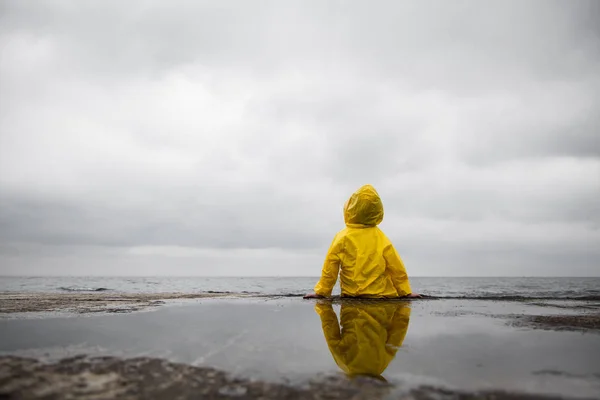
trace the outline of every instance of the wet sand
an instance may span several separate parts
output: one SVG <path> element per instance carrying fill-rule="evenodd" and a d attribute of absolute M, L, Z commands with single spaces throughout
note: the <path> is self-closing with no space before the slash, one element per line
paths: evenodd
<path fill-rule="evenodd" d="M 81 357 L 63 360 L 55 364 L 44 364 L 32 359 L 9 357 L 0 357 L 0 394 L 1 398 L 38 399 L 61 399 L 65 398 L 86 399 L 109 398 L 132 399 L 149 398 L 161 400 L 182 399 L 255 399 L 272 400 L 281 399 L 300 400 L 335 399 L 372 400 L 389 398 L 418 400 L 443 399 L 466 400 L 514 400 L 557 399 L 558 397 L 496 391 L 463 392 L 425 386 L 404 391 L 388 383 L 366 377 L 352 380 L 336 377 L 312 381 L 301 387 L 244 379 L 236 379 L 221 371 L 209 368 L 200 368 L 182 364 L 177 364 L 158 359 L 142 358 L 125 360 L 111 357 L 86 359 Z"/>
<path fill-rule="evenodd" d="M 553 330 L 558 331 L 562 330 L 569 331 L 596 332 L 600 332 L 600 314 L 592 314 L 590 315 L 557 315 L 535 316 L 515 316 L 512 323 L 515 326 L 527 327 L 537 329 Z"/>
<path fill-rule="evenodd" d="M 164 300 L 179 300 L 226 297 L 233 294 L 222 292 L 194 293 L 147 293 L 139 294 L 104 292 L 55 293 L 0 292 L 0 314 L 40 312 L 65 312 L 82 314 L 89 313 L 124 313 L 143 310 L 165 304 Z M 246 294 L 236 294 L 237 297 L 242 297 Z"/>
<path fill-rule="evenodd" d="M 204 398 L 378 399 L 382 398 L 445 399 L 497 398 L 600 398 L 600 333 L 598 326 L 600 304 L 596 301 L 551 301 L 547 302 L 452 300 L 431 300 L 386 302 L 344 301 L 306 301 L 298 298 L 270 297 L 228 293 L 131 295 L 101 292 L 89 294 L 1 295 L 0 303 L 4 318 L 0 319 L 0 398 L 105 398 L 109 397 L 136 398 L 193 398 L 203 393 Z M 354 367 L 347 354 L 356 354 L 362 368 L 375 360 L 374 371 L 386 380 L 363 377 L 349 379 L 348 371 Z M 361 329 L 372 338 L 355 348 L 345 335 Z M 376 343 L 383 336 L 398 339 Z M 34 319 L 22 318 L 30 314 L 44 317 Z M 71 317 L 87 313 L 94 318 Z M 381 354 L 389 354 L 383 365 Z"/>
<path fill-rule="evenodd" d="M 6 292 L 0 294 L 0 317 L 6 317 L 10 314 L 37 313 L 74 313 L 79 314 L 102 313 L 127 313 L 151 309 L 164 305 L 169 301 L 178 301 L 220 298 L 278 298 L 282 296 L 267 296 L 245 293 L 217 292 L 197 293 L 148 293 L 138 294 L 101 292 L 89 293 L 28 293 Z M 600 303 L 596 301 L 581 301 L 559 302 L 555 304 L 536 301 L 523 302 L 522 300 L 503 300 L 503 302 L 525 304 L 531 306 L 561 309 L 576 312 L 578 315 L 493 315 L 493 317 L 506 319 L 508 324 L 518 327 L 526 327 L 536 329 L 593 332 L 600 332 Z M 372 302 L 376 304 L 381 301 L 357 300 L 334 298 L 331 303 L 338 304 L 345 302 L 358 301 L 364 303 Z M 437 299 L 424 299 L 424 301 Z M 398 300 L 403 302 L 408 300 Z"/>

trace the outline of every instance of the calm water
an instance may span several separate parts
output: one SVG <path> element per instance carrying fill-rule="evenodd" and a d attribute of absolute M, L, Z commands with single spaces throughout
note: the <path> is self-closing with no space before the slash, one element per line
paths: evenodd
<path fill-rule="evenodd" d="M 301 384 L 321 374 L 356 373 L 379 374 L 402 390 L 412 386 L 429 385 L 472 390 L 494 388 L 560 395 L 568 397 L 600 398 L 600 360 L 597 356 L 600 343 L 600 335 L 575 332 L 553 332 L 511 327 L 504 318 L 523 312 L 530 314 L 568 312 L 514 302 L 458 300 L 332 305 L 292 298 L 264 299 L 214 299 L 163 307 L 151 312 L 105 315 L 86 318 L 53 317 L 41 319 L 0 320 L 0 353 L 39 358 L 50 361 L 81 354 L 126 357 L 151 356 L 194 365 L 213 367 L 244 377 Z"/>
<path fill-rule="evenodd" d="M 166 292 L 184 292 L 189 293 L 215 291 L 224 292 L 248 292 L 269 295 L 297 295 L 310 292 L 319 278 L 313 277 L 132 277 L 0 277 L 0 291 L 52 292 L 87 291 L 106 290 L 131 293 Z M 587 298 L 596 299 L 600 298 L 600 278 L 455 278 L 413 277 L 411 283 L 414 291 L 434 296 L 451 297 L 457 296 L 479 298 L 520 296 L 525 297 L 566 298 Z M 334 290 L 334 294 L 339 293 L 339 286 Z"/>

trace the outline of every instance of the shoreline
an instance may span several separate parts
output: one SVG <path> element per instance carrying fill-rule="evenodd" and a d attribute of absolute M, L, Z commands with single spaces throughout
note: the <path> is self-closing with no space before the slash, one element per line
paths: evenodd
<path fill-rule="evenodd" d="M 127 313 L 151 309 L 164 304 L 169 300 L 182 300 L 236 297 L 247 297 L 247 294 L 236 294 L 215 292 L 211 293 L 143 293 L 138 294 L 122 293 L 111 293 L 103 291 L 97 292 L 44 293 L 40 292 L 35 293 L 21 292 L 8 292 L 0 293 L 0 315 L 23 313 L 61 312 L 78 314 L 99 313 Z"/>
<path fill-rule="evenodd" d="M 516 399 L 595 398 L 600 388 L 600 371 L 593 357 L 600 334 L 600 302 L 554 301 L 537 305 L 532 302 L 457 300 L 390 301 L 349 299 L 311 300 L 245 293 L 169 293 L 133 294 L 100 292 L 96 293 L 0 293 L 0 305 L 15 312 L 0 315 L 3 338 L 0 354 L 0 397 L 17 398 L 181 398 L 249 399 L 253 398 L 328 399 L 433 399 Z M 385 342 L 370 340 L 368 346 L 341 348 L 336 338 L 349 323 L 367 333 L 386 328 Z M 343 357 L 350 351 L 360 355 L 363 365 L 373 369 L 380 379 L 353 376 L 351 360 Z M 394 350 L 390 359 L 371 354 L 380 347 Z M 370 366 L 367 360 L 384 360 L 384 364 Z"/>
<path fill-rule="evenodd" d="M 48 293 L 44 292 L 0 292 L 0 319 L 8 318 L 12 315 L 19 315 L 26 318 L 35 314 L 45 316 L 60 314 L 120 314 L 152 310 L 171 302 L 207 299 L 263 299 L 298 298 L 302 295 L 289 294 L 285 295 L 268 295 L 253 293 L 218 292 L 214 291 L 194 293 L 168 292 L 160 293 L 131 293 L 100 291 L 89 292 Z M 371 303 L 425 301 L 482 301 L 498 303 L 521 303 L 528 306 L 547 308 L 545 315 L 532 315 L 527 313 L 515 314 L 489 314 L 488 317 L 504 319 L 508 325 L 518 328 L 540 329 L 544 330 L 600 333 L 600 301 L 584 299 L 553 299 L 553 304 L 543 303 L 539 299 L 505 298 L 446 298 L 400 299 L 351 299 L 335 296 L 329 299 L 309 300 L 339 304 L 348 302 Z M 551 312 L 552 309 L 572 312 L 569 314 Z"/>

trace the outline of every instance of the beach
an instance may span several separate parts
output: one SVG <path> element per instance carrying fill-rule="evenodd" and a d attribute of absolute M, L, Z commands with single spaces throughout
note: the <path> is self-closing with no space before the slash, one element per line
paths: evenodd
<path fill-rule="evenodd" d="M 42 1 L 0 0 L 0 400 L 194 400 L 518 400 L 600 400 L 600 0 L 560 1 L 253 1 Z"/>
<path fill-rule="evenodd" d="M 13 398 L 107 398 L 194 398 L 200 393 L 206 398 L 295 398 L 299 399 L 334 398 L 376 399 L 393 398 L 597 398 L 600 393 L 600 302 L 596 300 L 537 300 L 427 299 L 408 301 L 305 300 L 297 297 L 242 293 L 65 293 L 10 293 L 0 293 L 0 394 Z"/>

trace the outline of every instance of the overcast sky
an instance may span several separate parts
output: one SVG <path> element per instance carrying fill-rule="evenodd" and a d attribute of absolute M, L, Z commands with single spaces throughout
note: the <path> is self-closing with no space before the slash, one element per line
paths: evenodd
<path fill-rule="evenodd" d="M 374 184 L 382 197 L 386 214 L 381 226 L 403 257 L 410 276 L 600 275 L 600 1 L 223 1 L 0 1 L 0 274 L 160 275 L 319 275 L 326 250 L 336 232 L 343 228 L 342 206 L 351 193 L 364 183 Z"/>

